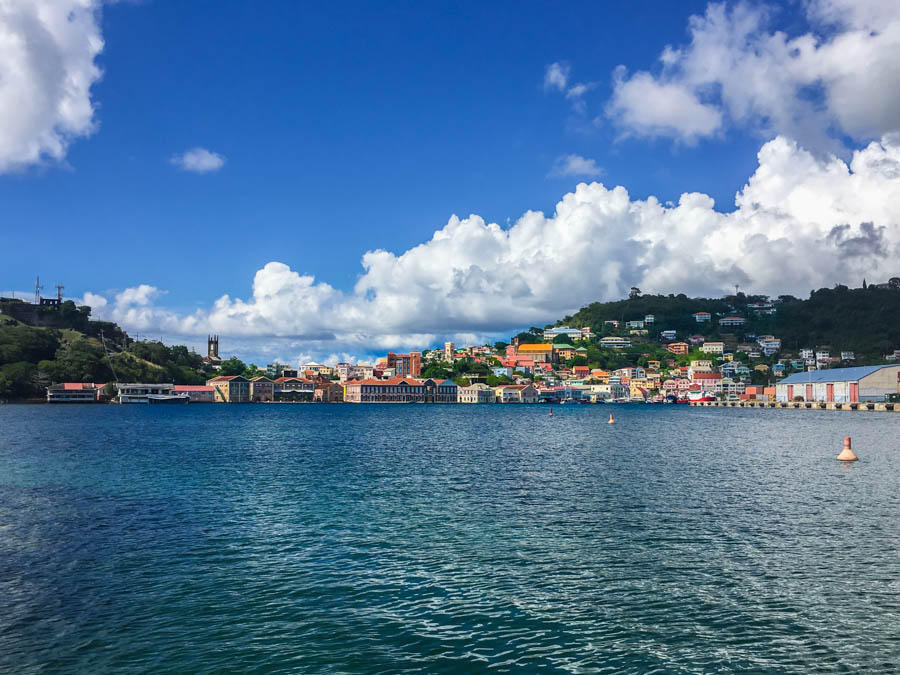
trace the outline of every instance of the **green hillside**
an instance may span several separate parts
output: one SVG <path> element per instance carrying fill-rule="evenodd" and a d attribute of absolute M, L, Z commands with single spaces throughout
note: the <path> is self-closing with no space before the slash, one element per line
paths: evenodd
<path fill-rule="evenodd" d="M 576 327 L 590 326 L 598 335 L 627 334 L 621 327 L 618 331 L 603 322 L 611 320 L 624 321 L 643 319 L 648 313 L 654 315 L 655 323 L 648 326 L 650 341 L 657 341 L 662 330 L 676 330 L 679 339 L 685 339 L 692 334 L 703 334 L 709 341 L 726 335 L 740 342 L 749 334 L 771 334 L 781 339 L 783 352 L 791 353 L 803 348 L 828 347 L 833 354 L 842 351 L 855 351 L 857 364 L 882 362 L 884 356 L 900 348 L 900 279 L 892 279 L 890 288 L 873 287 L 852 289 L 839 285 L 833 288 L 813 291 L 807 300 L 784 295 L 774 300 L 775 315 L 756 314 L 748 305 L 765 300 L 764 296 L 748 296 L 740 293 L 722 298 L 689 298 L 684 295 L 642 295 L 635 293 L 629 299 L 604 303 L 592 303 L 555 324 Z M 748 321 L 743 329 L 720 328 L 716 320 L 720 316 L 732 314 L 743 317 Z M 714 315 L 711 323 L 697 324 L 692 315 L 703 310 Z"/>
<path fill-rule="evenodd" d="M 154 383 L 201 384 L 209 377 L 200 356 L 184 346 L 167 346 L 157 342 L 134 342 L 116 324 L 89 320 L 90 309 L 85 307 L 65 314 L 57 310 L 39 315 L 31 314 L 26 317 L 47 325 L 30 325 L 5 313 L 0 315 L 0 400 L 16 400 L 43 397 L 46 386 L 58 382 L 88 382 L 103 383 L 115 380 L 113 369 L 119 380 Z"/>

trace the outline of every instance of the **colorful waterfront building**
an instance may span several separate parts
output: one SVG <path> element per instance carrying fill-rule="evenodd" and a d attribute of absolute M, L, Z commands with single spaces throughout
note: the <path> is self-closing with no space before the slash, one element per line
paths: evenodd
<path fill-rule="evenodd" d="M 215 391 L 212 386 L 204 385 L 175 385 L 173 390 L 175 395 L 187 395 L 190 403 L 211 403 L 215 402 Z"/>
<path fill-rule="evenodd" d="M 537 389 L 531 384 L 518 384 L 516 385 L 502 385 L 494 388 L 497 403 L 537 403 L 539 397 Z"/>
<path fill-rule="evenodd" d="M 269 402 L 274 401 L 274 381 L 264 376 L 260 376 L 250 379 L 250 393 L 251 401 L 256 402 Z"/>
<path fill-rule="evenodd" d="M 496 399 L 494 389 L 483 383 L 479 383 L 464 387 L 458 387 L 458 403 L 474 404 L 494 403 Z"/>
<path fill-rule="evenodd" d="M 47 388 L 47 403 L 93 403 L 98 402 L 99 398 L 100 387 L 92 383 L 82 383 L 61 383 L 53 385 Z"/>
<path fill-rule="evenodd" d="M 297 377 L 282 377 L 274 380 L 273 397 L 275 401 L 284 402 L 312 401 L 314 397 L 315 385 L 313 381 Z"/>
<path fill-rule="evenodd" d="M 451 380 L 433 379 L 429 378 L 424 380 L 413 378 L 400 377 L 383 380 L 372 379 L 346 382 L 343 401 L 351 403 L 458 403 L 458 386 Z"/>
<path fill-rule="evenodd" d="M 313 400 L 317 402 L 323 402 L 327 403 L 336 402 L 342 402 L 344 399 L 344 387 L 340 384 L 336 382 L 316 382 L 315 387 Z"/>
<path fill-rule="evenodd" d="M 218 376 L 207 381 L 206 385 L 213 387 L 215 394 L 215 402 L 222 403 L 246 403 L 250 401 L 250 381 L 239 375 L 234 376 Z"/>

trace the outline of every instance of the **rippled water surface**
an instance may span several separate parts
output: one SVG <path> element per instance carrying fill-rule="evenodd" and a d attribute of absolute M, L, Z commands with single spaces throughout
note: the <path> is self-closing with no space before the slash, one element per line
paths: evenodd
<path fill-rule="evenodd" d="M 207 405 L 169 406 L 0 406 L 0 672 L 338 672 L 530 670 L 593 672 L 895 672 L 900 664 L 900 413 L 698 409 L 681 406 L 560 406 L 551 419 L 544 406 Z M 860 462 L 848 466 L 835 461 L 845 435 L 852 435 Z M 612 409 L 619 424 L 605 424 Z"/>

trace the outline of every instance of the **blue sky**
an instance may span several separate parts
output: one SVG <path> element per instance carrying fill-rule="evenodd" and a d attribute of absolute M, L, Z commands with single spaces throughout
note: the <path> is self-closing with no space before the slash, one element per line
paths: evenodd
<path fill-rule="evenodd" d="M 712 17 L 706 2 L 552 3 L 169 3 L 149 1 L 96 5 L 89 11 L 104 45 L 93 61 L 104 73 L 89 90 L 93 127 L 65 135 L 65 152 L 17 163 L 0 175 L 4 251 L 0 288 L 28 290 L 36 273 L 49 285 L 61 280 L 69 296 L 102 295 L 112 307 L 116 293 L 142 284 L 157 289 L 136 304 L 164 308 L 134 319 L 132 329 L 179 335 L 204 334 L 202 320 L 181 328 L 176 319 L 209 309 L 220 296 L 250 299 L 255 274 L 275 260 L 343 295 L 353 294 L 365 252 L 383 249 L 398 255 L 430 240 L 453 216 L 477 216 L 508 229 L 530 209 L 552 216 L 558 202 L 582 180 L 626 187 L 631 200 L 678 201 L 683 192 L 701 192 L 713 198 L 719 214 L 735 211 L 735 196 L 758 170 L 761 146 L 780 136 L 801 144 L 787 155 L 809 151 L 816 162 L 849 161 L 852 152 L 894 130 L 894 116 L 862 121 L 824 101 L 830 82 L 821 83 L 814 66 L 831 57 L 822 50 L 804 61 L 805 74 L 785 85 L 796 99 L 795 110 L 765 109 L 746 113 L 736 99 L 761 100 L 753 90 L 726 101 L 728 73 L 701 82 L 684 55 L 682 70 L 667 72 L 661 57 L 667 44 L 686 51 L 691 43 L 691 17 Z M 821 44 L 897 16 L 887 3 L 870 2 L 874 16 L 858 16 L 838 0 L 768 8 L 730 3 L 723 8 L 731 32 L 747 39 L 738 61 L 781 30 L 790 38 L 815 35 Z M 531 288 L 535 312 L 487 320 L 482 316 L 459 319 L 459 333 L 476 335 L 505 330 L 523 320 L 553 319 L 587 301 L 612 296 L 661 265 L 659 259 L 635 261 L 646 252 L 627 248 L 598 254 L 597 266 L 624 260 L 642 274 L 576 288 L 570 298 L 542 298 Z M 317 331 L 305 324 L 236 331 L 262 356 L 266 339 L 289 340 L 288 354 L 360 354 L 364 338 L 339 338 L 344 326 L 334 321 L 304 353 L 303 338 Z M 381 347 L 451 334 L 454 323 L 402 321 L 361 331 Z M 647 71 L 658 100 L 649 110 L 635 110 L 634 97 L 611 112 L 617 76 L 642 97 L 636 71 Z M 200 173 L 179 167 L 172 158 L 199 147 L 222 158 L 221 168 Z M 570 154 L 592 163 L 599 171 L 557 175 Z M 711 291 L 730 285 L 724 272 L 693 289 Z M 559 88 L 544 81 L 553 64 L 567 75 Z M 741 33 L 741 7 L 758 24 Z M 463 274 L 472 264 L 433 259 Z M 695 62 L 715 55 L 696 40 Z M 209 329 L 227 332 L 232 323 L 210 321 Z M 373 284 L 367 297 L 389 294 L 383 285 Z M 587 85 L 582 96 L 565 96 L 577 84 Z M 640 239 L 622 226 L 622 242 Z M 807 115 L 802 106 L 812 98 L 816 110 Z M 874 44 L 873 58 L 892 45 Z M 534 262 L 535 275 L 552 262 Z M 660 121 L 661 109 L 679 118 Z M 603 237 L 617 237 L 615 222 Z M 6 95 L 0 107 L 19 103 Z M 789 283 L 814 283 L 808 275 Z M 730 274 L 750 279 L 751 271 Z"/>

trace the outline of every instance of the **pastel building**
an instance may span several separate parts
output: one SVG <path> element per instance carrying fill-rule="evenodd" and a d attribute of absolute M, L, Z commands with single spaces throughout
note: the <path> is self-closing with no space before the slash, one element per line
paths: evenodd
<path fill-rule="evenodd" d="M 430 379 L 421 380 L 414 378 L 392 378 L 387 380 L 361 380 L 348 382 L 345 386 L 344 401 L 351 403 L 458 403 L 458 387 L 452 380 Z"/>
<path fill-rule="evenodd" d="M 494 403 L 496 399 L 494 389 L 485 384 L 478 383 L 467 387 L 459 387 L 458 392 L 458 402 L 471 404 Z"/>
<path fill-rule="evenodd" d="M 407 354 L 396 354 L 392 352 L 387 353 L 386 366 L 394 369 L 395 374 L 399 377 L 408 377 L 417 378 L 421 373 L 421 353 L 418 351 L 412 351 Z"/>
<path fill-rule="evenodd" d="M 504 385 L 494 388 L 497 403 L 537 403 L 539 396 L 537 389 L 532 384 L 521 384 L 519 385 Z"/>
<path fill-rule="evenodd" d="M 61 383 L 50 386 L 47 390 L 47 403 L 96 403 L 99 399 L 99 393 L 100 387 L 92 383 L 82 383 Z"/>
<path fill-rule="evenodd" d="M 517 356 L 526 356 L 530 358 L 536 363 L 548 363 L 553 362 L 554 358 L 553 344 L 546 344 L 539 343 L 535 344 L 521 344 L 516 349 Z"/>
<path fill-rule="evenodd" d="M 250 380 L 250 393 L 251 401 L 258 402 L 269 402 L 274 401 L 274 381 L 265 376 L 258 376 Z"/>
<path fill-rule="evenodd" d="M 276 401 L 288 401 L 292 402 L 303 401 L 312 401 L 314 397 L 315 385 L 313 381 L 297 377 L 282 377 L 274 380 L 273 387 L 273 399 Z"/>
<path fill-rule="evenodd" d="M 212 386 L 204 385 L 175 385 L 173 389 L 176 395 L 187 395 L 190 403 L 211 403 L 215 402 L 215 391 Z"/>
<path fill-rule="evenodd" d="M 700 351 L 706 353 L 716 355 L 722 355 L 724 352 L 724 342 L 706 342 L 700 347 Z"/>
<path fill-rule="evenodd" d="M 215 394 L 214 398 L 216 403 L 245 403 L 250 402 L 250 381 L 239 375 L 234 376 L 219 376 L 208 380 L 206 384 L 214 389 Z"/>

